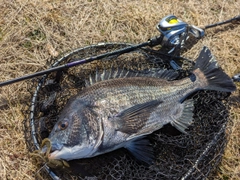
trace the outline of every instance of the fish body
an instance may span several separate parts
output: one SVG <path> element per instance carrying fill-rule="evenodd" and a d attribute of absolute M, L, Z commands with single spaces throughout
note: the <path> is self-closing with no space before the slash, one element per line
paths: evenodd
<path fill-rule="evenodd" d="M 61 113 L 58 121 L 54 127 L 49 137 L 52 147 L 49 159 L 59 159 L 68 160 L 92 157 L 109 152 L 122 147 L 126 148 L 137 158 L 147 163 L 151 163 L 153 157 L 152 149 L 148 141 L 145 136 L 161 128 L 166 124 L 170 123 L 180 131 L 185 133 L 188 126 L 192 123 L 193 115 L 193 100 L 186 97 L 199 90 L 205 89 L 230 92 L 234 91 L 236 88 L 232 80 L 219 68 L 215 59 L 208 48 L 204 47 L 197 60 L 193 72 L 189 77 L 179 80 L 175 80 L 178 75 L 175 71 L 167 70 L 150 70 L 144 73 L 139 73 L 122 70 L 101 73 L 96 73 L 95 78 L 91 77 L 86 88 L 73 97 L 69 101 Z M 43 152 L 47 150 L 44 147 Z"/>

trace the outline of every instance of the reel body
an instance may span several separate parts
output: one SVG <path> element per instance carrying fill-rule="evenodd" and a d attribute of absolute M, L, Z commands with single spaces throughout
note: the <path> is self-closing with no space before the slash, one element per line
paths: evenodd
<path fill-rule="evenodd" d="M 199 39 L 203 37 L 204 35 L 204 31 L 201 29 L 195 26 L 187 24 L 188 23 L 184 22 L 173 15 L 169 15 L 165 17 L 158 23 L 157 28 L 160 33 L 161 33 L 162 39 L 161 45 L 165 48 L 166 48 L 170 49 L 169 54 L 173 53 L 177 53 L 173 51 L 179 50 L 175 47 L 183 48 L 184 45 L 188 38 L 190 34 Z"/>

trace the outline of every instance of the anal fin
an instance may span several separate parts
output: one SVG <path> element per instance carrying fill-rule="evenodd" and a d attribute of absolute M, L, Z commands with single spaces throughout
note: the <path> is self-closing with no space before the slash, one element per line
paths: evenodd
<path fill-rule="evenodd" d="M 188 127 L 189 126 L 190 126 L 193 120 L 193 114 L 194 104 L 193 99 L 189 99 L 191 100 L 187 100 L 183 102 L 184 106 L 184 108 L 182 112 L 182 114 L 180 118 L 176 120 L 171 122 L 172 125 L 181 132 L 187 134 L 187 132 L 185 131 Z"/>

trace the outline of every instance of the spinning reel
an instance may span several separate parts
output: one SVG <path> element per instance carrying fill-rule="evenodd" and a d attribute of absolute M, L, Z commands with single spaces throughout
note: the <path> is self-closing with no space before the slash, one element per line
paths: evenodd
<path fill-rule="evenodd" d="M 185 43 L 188 39 L 190 34 L 199 39 L 203 37 L 204 35 L 204 31 L 201 29 L 195 26 L 187 24 L 187 23 L 182 21 L 175 16 L 174 15 L 170 15 L 165 17 L 158 23 L 157 28 L 161 34 L 161 40 L 160 44 L 164 47 L 169 49 L 170 47 L 170 51 L 167 53 L 171 54 L 180 49 L 183 48 L 183 47 Z"/>

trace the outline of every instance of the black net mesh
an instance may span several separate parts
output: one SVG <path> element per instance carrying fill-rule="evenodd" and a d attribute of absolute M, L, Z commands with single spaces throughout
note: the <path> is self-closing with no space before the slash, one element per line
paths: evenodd
<path fill-rule="evenodd" d="M 194 123 L 189 127 L 188 134 L 182 134 L 170 125 L 166 125 L 161 129 L 148 136 L 153 146 L 156 159 L 154 164 L 148 167 L 138 162 L 124 149 L 120 149 L 113 152 L 88 159 L 75 160 L 69 161 L 70 168 L 63 171 L 58 168 L 45 168 L 53 179 L 61 178 L 62 179 L 172 179 L 202 179 L 207 178 L 211 179 L 211 175 L 220 161 L 227 141 L 228 108 L 227 99 L 230 93 L 225 93 L 213 91 L 200 91 L 190 97 L 194 99 Z M 84 88 L 86 78 L 95 73 L 96 69 L 100 70 L 115 67 L 126 67 L 135 70 L 141 70 L 151 68 L 171 69 L 169 62 L 169 58 L 152 49 L 139 49 L 132 52 L 105 58 L 100 60 L 74 67 L 64 71 L 55 72 L 29 83 L 29 89 L 33 96 L 26 113 L 26 119 L 24 125 L 25 136 L 28 148 L 30 152 L 37 150 L 43 139 L 47 137 L 57 120 L 59 114 L 69 98 Z M 52 63 L 55 66 L 80 59 L 104 53 L 129 46 L 130 44 L 109 43 L 90 46 L 73 51 Z M 184 60 L 177 62 L 182 64 L 183 69 L 180 78 L 186 77 L 193 64 Z M 44 176 L 44 171 L 39 171 L 40 175 Z"/>

